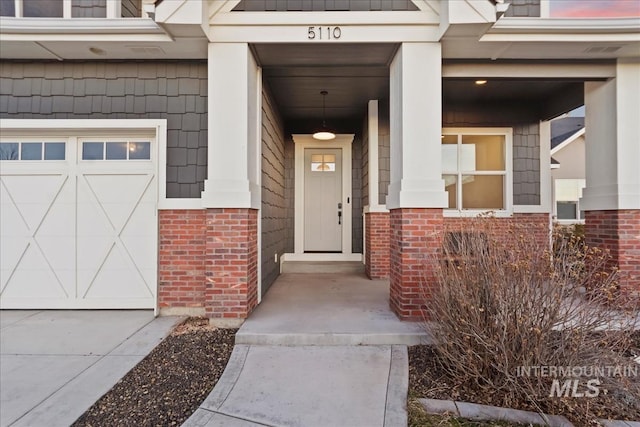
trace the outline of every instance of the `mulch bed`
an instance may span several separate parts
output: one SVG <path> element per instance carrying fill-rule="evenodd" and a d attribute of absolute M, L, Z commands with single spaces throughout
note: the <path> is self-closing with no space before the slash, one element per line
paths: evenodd
<path fill-rule="evenodd" d="M 145 358 L 129 372 L 108 392 L 103 396 L 76 421 L 72 426 L 103 426 L 148 425 L 179 426 L 192 414 L 211 391 L 223 372 L 233 349 L 236 329 L 216 329 L 209 326 L 207 318 L 190 318 L 180 325 Z"/>
<path fill-rule="evenodd" d="M 501 402 L 505 401 L 504 395 L 499 392 L 492 394 L 481 392 L 471 384 L 462 383 L 451 377 L 438 362 L 438 357 L 434 347 L 427 345 L 410 346 L 408 351 L 409 361 L 409 398 L 427 398 L 463 401 L 502 407 Z M 628 406 L 624 412 L 615 412 L 608 414 L 603 414 L 602 418 L 634 420 L 640 419 L 640 413 L 633 413 L 634 409 Z M 634 335 L 635 350 L 624 356 L 640 357 L 640 332 Z M 530 403 L 522 401 L 515 409 L 527 410 L 537 412 L 536 408 Z M 585 399 L 573 399 L 573 405 L 590 405 L 589 398 Z M 581 425 L 585 420 L 575 419 L 569 414 L 558 414 L 563 415 Z M 552 409 L 544 412 L 553 413 Z M 640 377 L 635 379 L 640 382 Z"/>

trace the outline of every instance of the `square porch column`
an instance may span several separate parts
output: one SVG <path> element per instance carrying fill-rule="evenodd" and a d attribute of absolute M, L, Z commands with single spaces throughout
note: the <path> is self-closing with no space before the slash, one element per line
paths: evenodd
<path fill-rule="evenodd" d="M 621 272 L 620 293 L 621 298 L 640 298 L 640 97 L 640 60 L 618 60 L 615 78 L 602 82 L 585 82 L 586 127 L 586 185 L 580 205 L 585 212 L 587 245 L 598 246 L 609 251 L 612 257 L 612 264 Z"/>
<path fill-rule="evenodd" d="M 441 174 L 442 81 L 441 60 L 441 45 L 437 43 L 403 43 L 393 59 L 390 69 L 391 178 L 387 200 L 387 207 L 390 211 L 390 307 L 403 320 L 422 320 L 422 305 L 430 302 L 422 297 L 434 279 L 427 262 L 440 251 L 443 221 L 442 209 L 449 204 Z"/>
<path fill-rule="evenodd" d="M 258 301 L 258 210 L 260 206 L 259 157 L 261 78 L 260 71 L 247 43 L 210 43 L 208 49 L 208 153 L 207 176 L 202 194 L 203 207 L 207 209 L 205 274 L 206 278 L 205 311 L 212 323 L 227 326 L 238 326 L 254 309 Z"/>

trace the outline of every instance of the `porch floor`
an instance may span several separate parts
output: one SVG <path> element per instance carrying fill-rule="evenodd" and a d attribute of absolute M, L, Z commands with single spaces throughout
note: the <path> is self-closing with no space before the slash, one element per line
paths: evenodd
<path fill-rule="evenodd" d="M 430 338 L 420 323 L 404 322 L 399 320 L 389 307 L 389 280 L 369 280 L 364 274 L 324 273 L 305 274 L 299 273 L 283 273 L 273 284 L 257 308 L 244 323 L 236 335 L 236 344 L 269 345 L 412 345 L 430 342 Z"/>

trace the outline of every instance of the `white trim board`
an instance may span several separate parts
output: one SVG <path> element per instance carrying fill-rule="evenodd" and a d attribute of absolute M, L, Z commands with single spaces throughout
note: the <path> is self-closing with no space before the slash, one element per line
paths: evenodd
<path fill-rule="evenodd" d="M 304 254 L 304 150 L 308 148 L 335 148 L 342 149 L 342 174 L 344 217 L 344 223 L 342 237 L 342 254 L 352 254 L 352 248 L 352 177 L 352 153 L 351 146 L 355 134 L 338 134 L 334 140 L 328 141 L 320 141 L 307 134 L 296 134 L 292 135 L 295 145 L 295 196 L 294 219 L 294 254 Z"/>

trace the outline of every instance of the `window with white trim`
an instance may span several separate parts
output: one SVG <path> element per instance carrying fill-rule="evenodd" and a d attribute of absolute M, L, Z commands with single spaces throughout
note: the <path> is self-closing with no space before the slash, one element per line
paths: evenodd
<path fill-rule="evenodd" d="M 511 203 L 512 174 L 511 161 L 512 133 L 511 128 L 470 128 L 466 129 L 444 129 L 442 137 L 442 175 L 449 198 L 448 208 L 452 211 L 508 211 L 512 208 Z"/>

